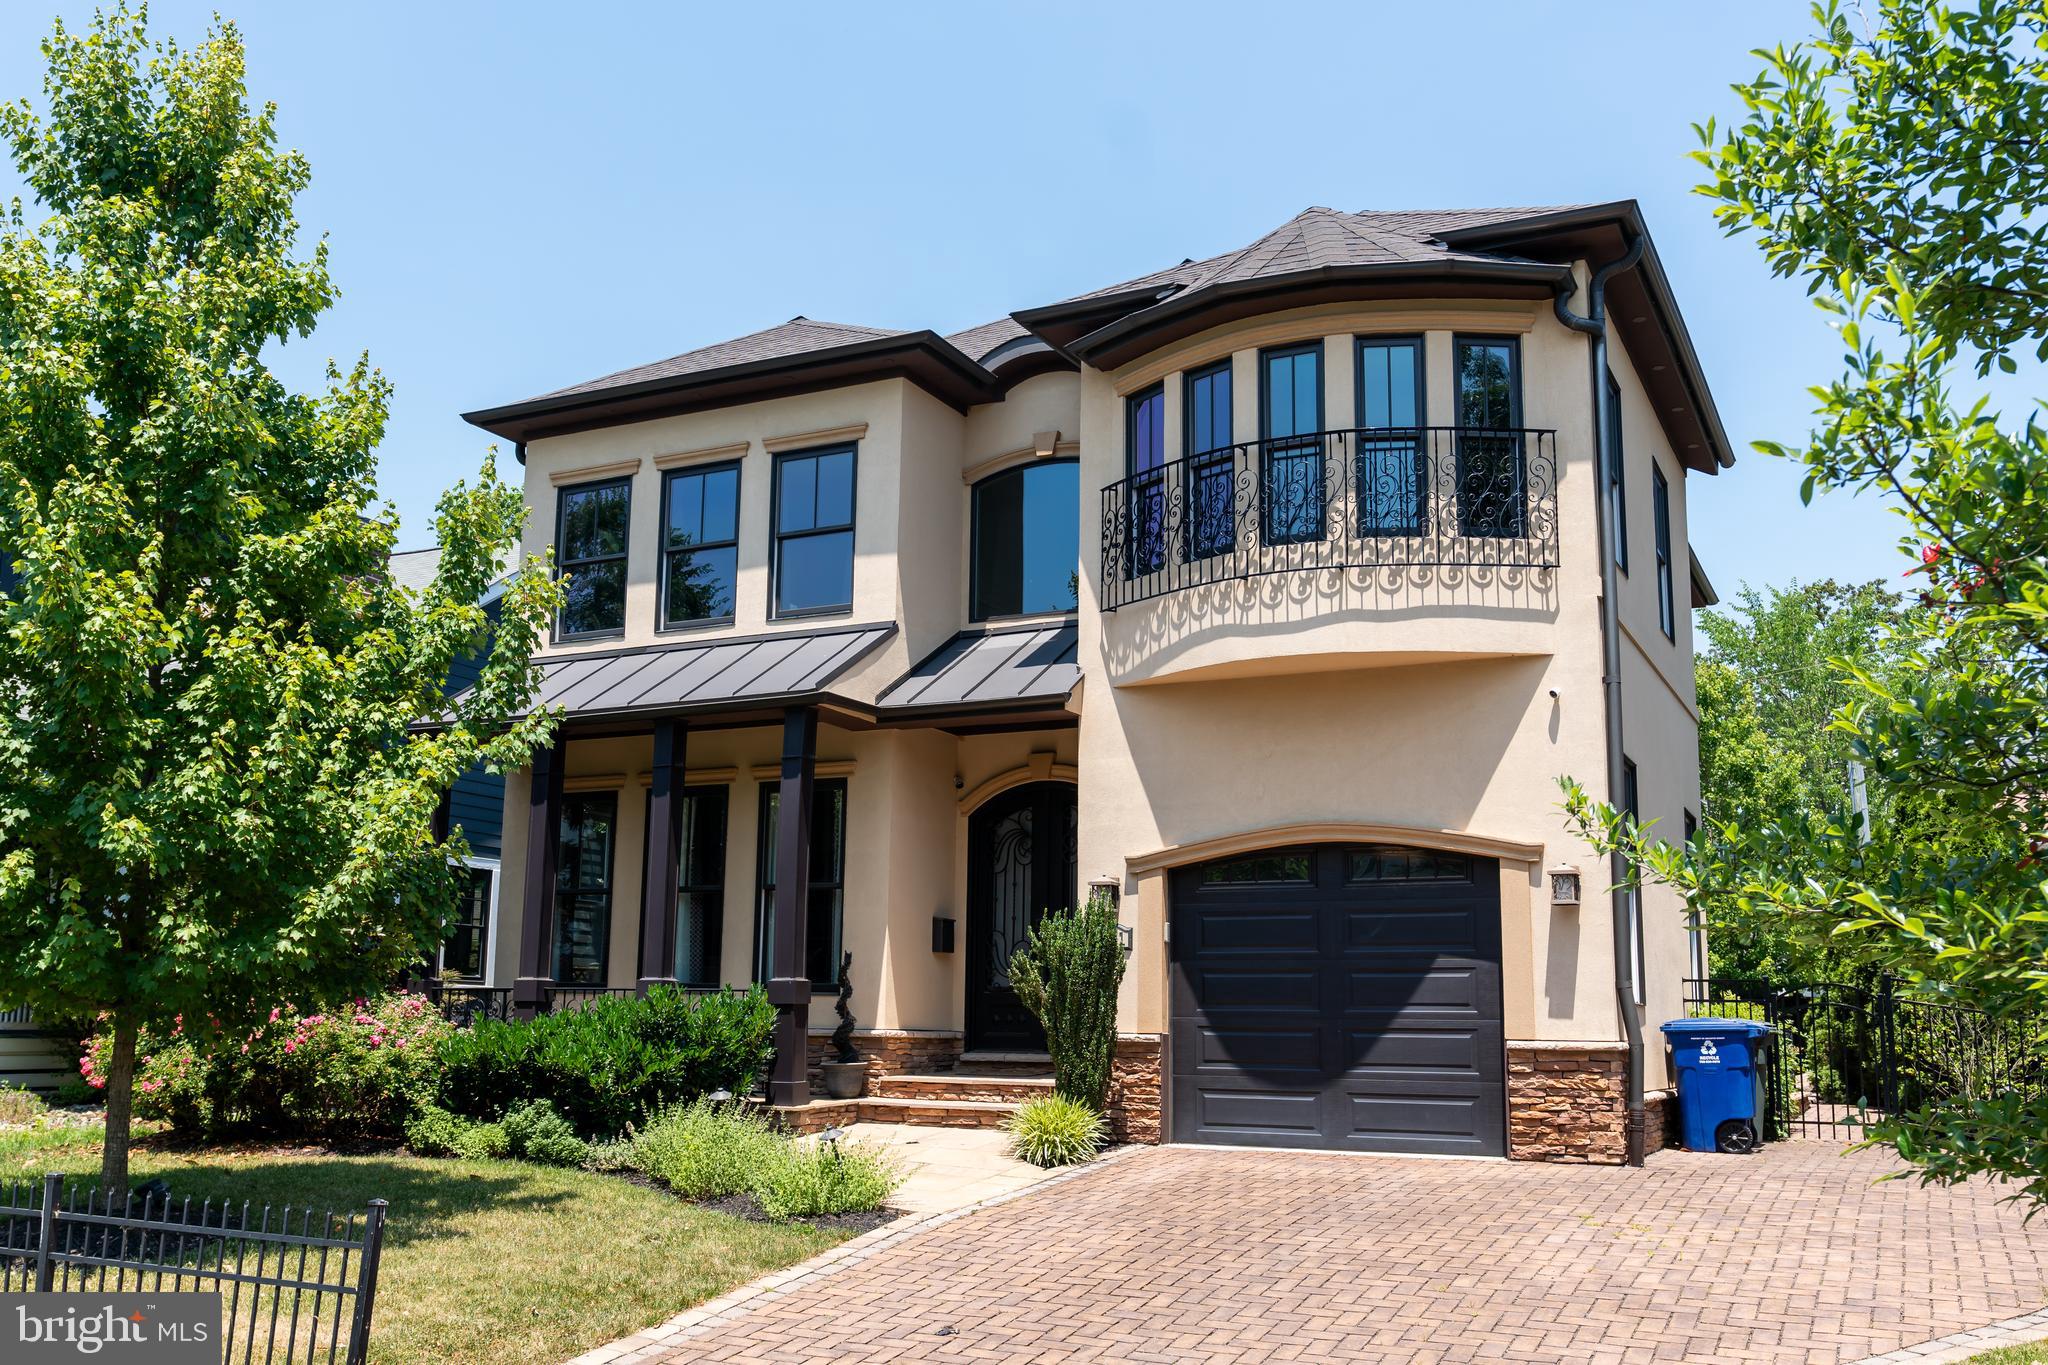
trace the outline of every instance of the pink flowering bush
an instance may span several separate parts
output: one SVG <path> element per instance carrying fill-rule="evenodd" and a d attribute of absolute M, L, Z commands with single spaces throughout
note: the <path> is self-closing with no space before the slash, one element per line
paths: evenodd
<path fill-rule="evenodd" d="M 400 992 L 305 1016 L 285 1006 L 272 1011 L 270 1020 L 245 1037 L 222 1036 L 199 1041 L 180 1027 L 164 1039 L 146 1033 L 138 1050 L 137 1114 L 168 1121 L 177 1130 L 196 1134 L 246 1131 L 329 1140 L 398 1135 L 420 1098 L 430 1094 L 440 1074 L 439 1045 L 451 1030 L 424 996 Z M 88 1084 L 102 1086 L 111 1037 L 103 1034 L 93 1039 L 80 1068 Z"/>

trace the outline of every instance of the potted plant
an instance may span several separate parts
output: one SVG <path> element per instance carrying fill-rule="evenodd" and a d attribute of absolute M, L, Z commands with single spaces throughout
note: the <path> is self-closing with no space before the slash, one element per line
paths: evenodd
<path fill-rule="evenodd" d="M 869 1065 L 853 1046 L 854 1019 L 850 1007 L 851 994 L 850 971 L 852 956 L 850 952 L 844 955 L 838 976 L 836 1011 L 840 1021 L 831 1036 L 834 1056 L 821 1064 L 827 1095 L 836 1099 L 857 1099 L 865 1094 Z"/>

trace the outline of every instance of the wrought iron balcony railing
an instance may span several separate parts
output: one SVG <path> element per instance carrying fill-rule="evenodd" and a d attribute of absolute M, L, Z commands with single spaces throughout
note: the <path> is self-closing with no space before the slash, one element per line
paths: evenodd
<path fill-rule="evenodd" d="M 1462 569 L 1513 577 L 1558 567 L 1555 434 L 1547 430 L 1479 428 L 1375 428 L 1329 431 L 1222 447 L 1133 474 L 1103 488 L 1102 605 L 1106 611 L 1179 590 L 1272 574 L 1355 570 Z"/>

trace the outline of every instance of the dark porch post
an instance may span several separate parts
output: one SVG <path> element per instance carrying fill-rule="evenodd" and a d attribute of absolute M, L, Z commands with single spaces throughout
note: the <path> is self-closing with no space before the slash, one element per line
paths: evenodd
<path fill-rule="evenodd" d="M 815 707 L 792 707 L 785 711 L 778 800 L 772 950 L 768 997 L 779 1010 L 775 1032 L 775 1055 L 769 1091 L 770 1104 L 781 1106 L 803 1105 L 808 1099 L 808 1017 L 812 988 L 806 964 L 810 826 L 816 763 L 817 713 Z"/>
<path fill-rule="evenodd" d="M 513 1008 L 522 1017 L 530 1017 L 546 1006 L 548 989 L 553 985 L 550 955 L 553 943 L 557 859 L 566 741 L 559 734 L 551 747 L 535 752 L 531 769 L 518 976 L 513 987 Z"/>
<path fill-rule="evenodd" d="M 686 779 L 687 723 L 676 719 L 656 722 L 646 830 L 647 855 L 641 921 L 639 993 L 644 996 L 652 986 L 675 983 L 674 967 L 677 938 L 677 889 Z"/>

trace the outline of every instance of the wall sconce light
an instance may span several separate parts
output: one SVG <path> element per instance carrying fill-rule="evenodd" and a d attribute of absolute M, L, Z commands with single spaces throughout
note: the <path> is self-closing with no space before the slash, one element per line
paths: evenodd
<path fill-rule="evenodd" d="M 1088 884 L 1088 899 L 1092 900 L 1098 896 L 1105 897 L 1113 907 L 1120 905 L 1121 879 L 1113 876 L 1100 876 L 1090 880 Z"/>
<path fill-rule="evenodd" d="M 1127 957 L 1134 951 L 1135 941 L 1135 931 L 1134 926 L 1119 923 L 1118 928 L 1118 936 L 1120 949 Z"/>
<path fill-rule="evenodd" d="M 935 915 L 932 920 L 932 952 L 937 953 L 951 953 L 955 951 L 955 921 L 952 917 Z"/>
<path fill-rule="evenodd" d="M 1581 882 L 1580 871 L 1576 866 L 1560 865 L 1550 869 L 1547 874 L 1550 881 L 1553 906 L 1579 906 L 1581 898 Z"/>

